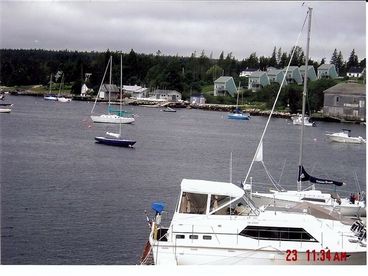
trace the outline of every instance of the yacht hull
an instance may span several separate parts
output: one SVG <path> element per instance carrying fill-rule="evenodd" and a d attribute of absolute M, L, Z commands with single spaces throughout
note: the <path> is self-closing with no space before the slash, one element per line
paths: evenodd
<path fill-rule="evenodd" d="M 152 246 L 153 258 L 154 264 L 159 265 L 366 265 L 366 252 L 330 252 L 330 259 L 324 258 L 318 253 L 313 254 L 312 251 L 306 252 L 297 252 L 297 257 L 285 251 L 280 251 L 269 248 L 261 248 L 257 250 L 253 250 L 233 248 L 219 248 L 197 247 L 167 246 L 163 244 L 161 246 Z"/>
<path fill-rule="evenodd" d="M 120 124 L 130 124 L 134 122 L 135 120 L 134 118 L 128 117 L 120 117 L 116 115 L 102 115 L 100 116 L 91 116 L 92 121 L 95 123 L 101 123 Z"/>

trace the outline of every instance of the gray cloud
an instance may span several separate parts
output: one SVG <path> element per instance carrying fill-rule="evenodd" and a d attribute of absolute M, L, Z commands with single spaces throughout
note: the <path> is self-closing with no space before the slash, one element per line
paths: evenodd
<path fill-rule="evenodd" d="M 255 52 L 259 55 L 271 56 L 274 46 L 288 52 L 294 44 L 308 10 L 297 1 L 276 2 L 268 1 L 211 1 L 91 1 L 40 1 L 0 2 L 1 20 L 1 48 L 31 48 L 85 50 L 89 51 L 120 50 L 126 52 L 133 48 L 136 52 L 153 53 L 160 49 L 163 54 L 189 55 L 195 51 L 199 54 L 203 49 L 208 56 L 211 52 L 217 58 L 222 51 L 226 53 L 232 52 L 236 58 L 242 59 Z M 354 48 L 360 59 L 365 57 L 365 40 L 366 36 L 365 23 L 365 1 L 330 1 L 328 2 L 308 2 L 313 9 L 311 57 L 317 59 L 325 57 L 329 60 L 335 47 L 341 51 L 346 60 Z M 305 35 L 299 44 L 304 47 Z"/>

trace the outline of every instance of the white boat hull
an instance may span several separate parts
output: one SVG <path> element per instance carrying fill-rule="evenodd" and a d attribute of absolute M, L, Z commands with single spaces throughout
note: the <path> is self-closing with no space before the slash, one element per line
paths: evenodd
<path fill-rule="evenodd" d="M 63 97 L 59 97 L 57 100 L 60 102 L 64 102 L 63 103 L 67 102 L 71 102 L 72 100 L 73 99 Z"/>
<path fill-rule="evenodd" d="M 330 141 L 344 143 L 348 143 L 361 144 L 367 142 L 361 137 L 347 137 L 330 134 L 326 134 Z"/>
<path fill-rule="evenodd" d="M 10 113 L 11 111 L 11 109 L 7 108 L 1 108 L 0 111 L 0 113 Z"/>
<path fill-rule="evenodd" d="M 366 252 L 346 252 L 347 259 L 340 259 L 342 252 L 331 252 L 331 256 L 330 260 L 326 259 L 322 260 L 309 253 L 297 251 L 297 260 L 292 260 L 286 251 L 281 251 L 270 248 L 261 248 L 258 250 L 252 250 L 233 248 L 216 248 L 196 247 L 166 246 L 161 243 L 161 246 L 153 246 L 152 250 L 154 259 L 154 264 L 159 265 L 366 265 Z"/>
<path fill-rule="evenodd" d="M 99 116 L 91 116 L 92 121 L 95 123 L 101 123 L 120 124 L 129 124 L 134 122 L 135 120 L 134 118 L 130 117 L 122 117 L 115 115 L 101 115 Z"/>

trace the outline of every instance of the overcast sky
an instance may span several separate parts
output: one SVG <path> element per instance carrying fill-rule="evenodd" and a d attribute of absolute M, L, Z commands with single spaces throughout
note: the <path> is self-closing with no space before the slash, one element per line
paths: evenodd
<path fill-rule="evenodd" d="M 318 61 L 325 56 L 328 63 L 335 48 L 342 53 L 346 61 L 354 48 L 360 60 L 365 58 L 366 40 L 366 1 L 326 1 L 322 2 L 308 1 L 302 6 L 303 1 L 157 1 L 150 0 L 126 1 L 82 0 L 78 1 L 15 1 L 0 0 L 0 48 L 9 48 L 66 49 L 70 50 L 103 51 L 107 49 L 128 52 L 132 49 L 139 53 L 155 53 L 159 50 L 166 55 L 181 55 L 188 56 L 195 51 L 199 54 L 204 50 L 207 56 L 218 58 L 222 50 L 226 54 L 230 52 L 239 60 L 249 57 L 252 52 L 256 52 L 258 56 L 271 56 L 274 47 L 280 48 L 288 53 L 296 40 L 306 16 L 307 6 L 313 7 L 310 57 Z M 306 38 L 305 31 L 299 44 L 304 48 Z"/>

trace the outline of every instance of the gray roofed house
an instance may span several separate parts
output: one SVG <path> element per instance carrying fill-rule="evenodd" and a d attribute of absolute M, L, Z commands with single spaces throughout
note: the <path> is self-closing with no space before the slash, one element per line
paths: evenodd
<path fill-rule="evenodd" d="M 254 92 L 270 84 L 270 82 L 266 72 L 262 71 L 258 71 L 254 72 L 249 76 L 248 89 L 252 90 Z"/>
<path fill-rule="evenodd" d="M 227 93 L 231 95 L 232 96 L 236 95 L 237 91 L 237 87 L 236 86 L 233 78 L 228 76 L 222 76 L 215 80 L 214 83 L 214 96 L 222 96 L 226 94 Z"/>
<path fill-rule="evenodd" d="M 329 78 L 334 79 L 338 77 L 338 75 L 334 64 L 323 64 L 319 66 L 317 70 L 317 75 L 318 79 Z"/>
<path fill-rule="evenodd" d="M 284 72 L 282 70 L 278 69 L 274 69 L 269 68 L 267 73 L 269 80 L 270 83 L 277 83 L 281 84 L 284 77 Z M 285 83 L 284 81 L 283 86 L 286 86 L 286 82 Z"/>
<path fill-rule="evenodd" d="M 110 99 L 113 100 L 118 99 L 120 95 L 120 90 L 118 86 L 114 84 L 103 84 L 99 92 L 99 98 L 102 99 L 108 99 L 110 92 Z"/>
<path fill-rule="evenodd" d="M 290 84 L 295 83 L 299 85 L 303 83 L 303 79 L 300 72 L 299 67 L 295 66 L 290 66 L 288 70 L 286 70 L 287 68 L 286 66 L 283 70 L 284 74 L 286 74 L 286 80 L 288 84 Z"/>
<path fill-rule="evenodd" d="M 150 93 L 151 97 L 153 97 L 157 100 L 164 100 L 172 102 L 176 102 L 181 100 L 181 93 L 175 90 L 163 90 L 157 89 Z"/>
<path fill-rule="evenodd" d="M 360 121 L 366 121 L 366 109 L 365 105 L 366 99 L 366 86 L 362 84 L 354 83 L 340 83 L 324 91 L 324 100 L 323 115 L 328 117 L 336 118 L 341 120 Z"/>
<path fill-rule="evenodd" d="M 307 77 L 309 81 L 313 81 L 317 80 L 317 76 L 314 68 L 313 65 L 308 65 Z M 300 66 L 299 68 L 301 75 L 304 81 L 305 70 L 306 66 L 304 65 L 305 66 Z"/>

